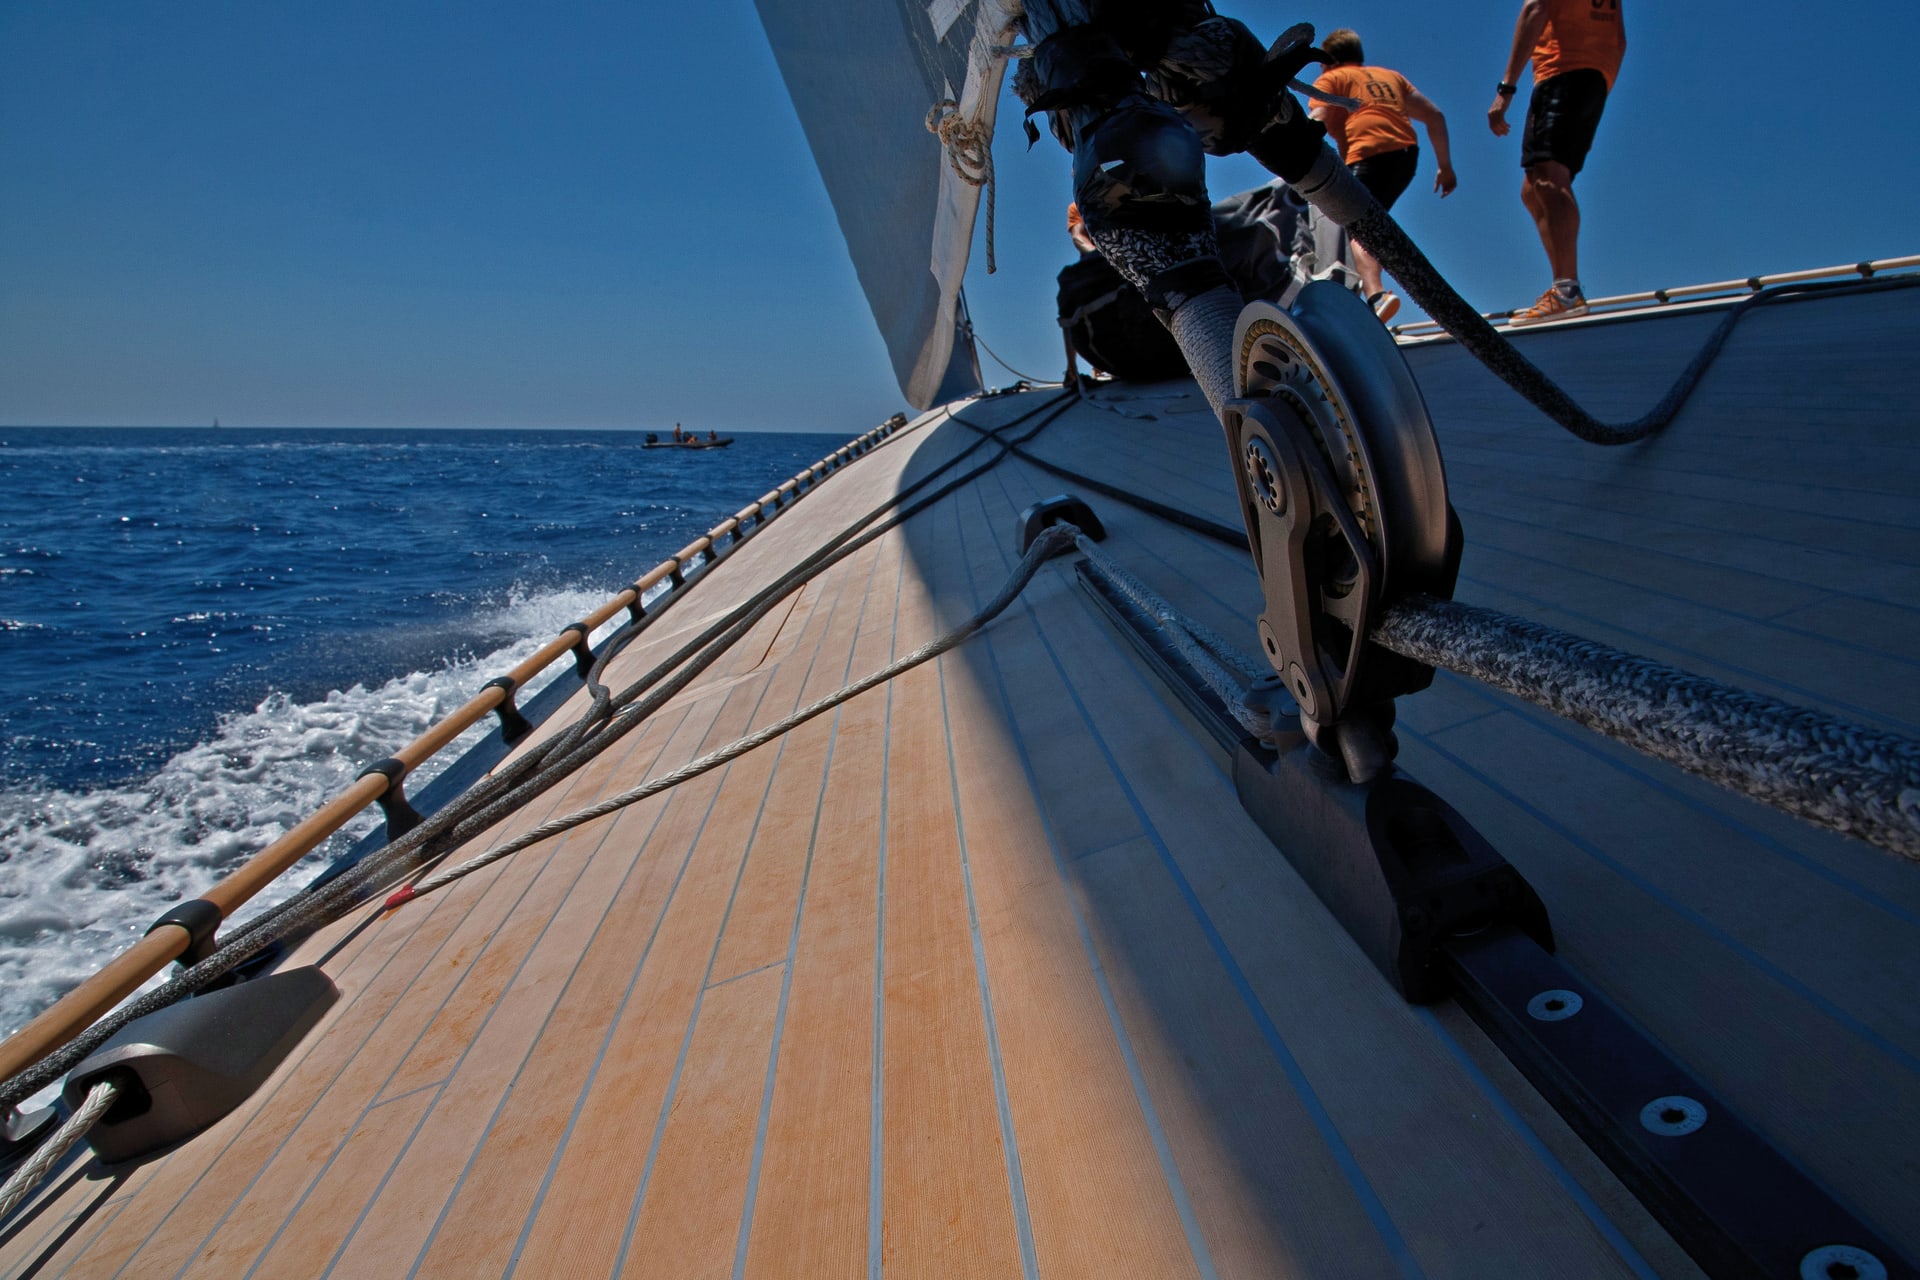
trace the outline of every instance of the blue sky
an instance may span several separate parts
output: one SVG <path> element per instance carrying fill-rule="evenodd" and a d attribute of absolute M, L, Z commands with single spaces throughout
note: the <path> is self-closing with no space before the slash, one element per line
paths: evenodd
<path fill-rule="evenodd" d="M 671 425 L 857 432 L 902 404 L 750 0 L 541 6 L 414 0 L 89 0 L 9 0 L 0 6 L 0 424 L 33 424 L 602 427 Z M 1769 0 L 1625 0 L 1632 48 L 1579 191 L 1586 213 L 1583 277 L 1595 294 L 1919 252 L 1920 151 L 1910 95 L 1920 10 L 1904 0 L 1819 9 Z M 1526 302 L 1546 284 L 1544 260 L 1518 200 L 1517 137 L 1492 139 L 1483 115 L 1503 62 L 1518 1 L 1447 5 L 1367 0 L 1287 7 L 1222 0 L 1265 37 L 1292 19 L 1359 28 L 1372 61 L 1400 69 L 1450 115 L 1461 190 L 1444 204 L 1430 193 L 1431 157 L 1399 213 L 1436 262 L 1484 309 Z M 977 325 L 995 351 L 1029 374 L 1059 375 L 1052 275 L 1071 256 L 1060 221 L 1069 194 L 1065 155 L 1048 140 L 1027 153 L 1009 96 L 997 141 L 999 274 L 988 277 L 977 249 L 967 289 Z M 1265 180 L 1243 157 L 1215 164 L 1216 195 Z M 1012 378 L 986 360 L 989 382 Z"/>

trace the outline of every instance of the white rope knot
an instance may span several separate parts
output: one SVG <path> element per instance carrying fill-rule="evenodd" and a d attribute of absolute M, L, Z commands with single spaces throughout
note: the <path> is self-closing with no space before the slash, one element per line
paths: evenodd
<path fill-rule="evenodd" d="M 962 115 L 957 100 L 946 98 L 935 103 L 926 116 L 926 129 L 940 139 L 954 173 L 969 185 L 983 188 L 986 207 L 986 235 L 985 246 L 988 274 L 994 274 L 997 268 L 995 256 L 995 225 L 994 174 L 991 151 L 992 129 L 984 123 L 984 105 L 971 117 Z"/>
<path fill-rule="evenodd" d="M 0 1188 L 0 1221 L 4 1219 L 37 1188 L 46 1176 L 85 1135 L 111 1107 L 121 1091 L 111 1080 L 95 1081 L 82 1103 L 56 1131 L 43 1141 L 30 1157 L 18 1167 Z"/>

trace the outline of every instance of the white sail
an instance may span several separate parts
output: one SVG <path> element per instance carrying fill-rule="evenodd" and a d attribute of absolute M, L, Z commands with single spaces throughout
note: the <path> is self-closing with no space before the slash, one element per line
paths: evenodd
<path fill-rule="evenodd" d="M 977 357 L 964 324 L 960 292 L 982 189 L 957 172 L 927 124 L 929 112 L 946 99 L 971 131 L 990 138 L 1016 0 L 852 0 L 829 4 L 808 0 L 756 0 L 760 15 L 904 394 L 919 409 L 977 390 L 982 384 Z"/>

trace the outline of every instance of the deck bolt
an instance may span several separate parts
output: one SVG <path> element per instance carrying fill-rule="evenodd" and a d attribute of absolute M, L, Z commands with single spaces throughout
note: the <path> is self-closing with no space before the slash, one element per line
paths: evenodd
<path fill-rule="evenodd" d="M 1799 1273 L 1803 1280 L 1887 1280 L 1888 1272 L 1882 1260 L 1865 1250 L 1851 1245 L 1835 1244 L 1811 1250 L 1801 1261 Z"/>
<path fill-rule="evenodd" d="M 1539 993 L 1528 1002 L 1527 1011 L 1530 1016 L 1538 1021 L 1551 1022 L 1565 1020 L 1579 1013 L 1583 1006 L 1583 999 L 1578 993 L 1564 989 L 1550 989 Z"/>
<path fill-rule="evenodd" d="M 1644 1106 L 1639 1116 L 1642 1126 L 1650 1132 L 1661 1136 L 1676 1137 L 1688 1135 L 1700 1129 L 1707 1122 L 1707 1111 L 1704 1105 L 1696 1100 L 1682 1095 L 1671 1095 L 1655 1099 Z"/>

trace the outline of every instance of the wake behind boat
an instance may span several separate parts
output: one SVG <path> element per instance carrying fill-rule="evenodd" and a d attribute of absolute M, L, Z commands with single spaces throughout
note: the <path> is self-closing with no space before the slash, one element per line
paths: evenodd
<path fill-rule="evenodd" d="M 1920 1227 L 1910 1168 L 1920 1113 L 1920 810 L 1914 548 L 1920 277 L 1891 265 L 1666 311 L 1639 309 L 1526 331 L 1507 349 L 1475 315 L 1402 351 L 1358 298 L 1324 281 L 1243 312 L 1200 380 L 981 389 L 956 291 L 976 193 L 918 130 L 857 107 L 956 89 L 943 142 L 990 124 L 1008 11 L 761 4 L 816 153 L 854 137 L 914 178 L 830 165 L 887 193 L 870 289 L 901 382 L 916 405 L 714 525 L 219 885 L 165 916 L 125 957 L 0 1047 L 9 1102 L 63 1076 L 70 1116 L 16 1116 L 9 1135 L 47 1144 L 0 1241 L 0 1266 L 24 1274 L 1496 1276 L 1914 1277 Z M 378 802 L 386 829 L 288 904 L 220 933 L 236 907 L 351 814 Z M 139 998 L 140 1023 L 86 1028 L 176 957 L 194 999 Z M 410 797 L 407 772 L 489 715 L 498 727 L 474 754 Z M 1283 84 L 1303 41 L 1275 42 Z M 865 198 L 834 188 L 844 227 Z"/>

